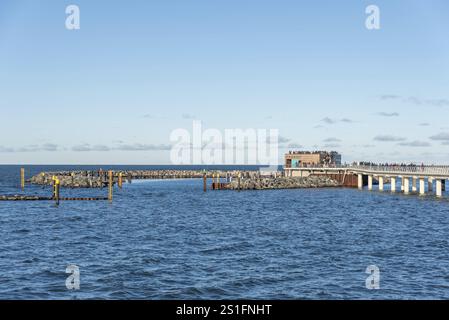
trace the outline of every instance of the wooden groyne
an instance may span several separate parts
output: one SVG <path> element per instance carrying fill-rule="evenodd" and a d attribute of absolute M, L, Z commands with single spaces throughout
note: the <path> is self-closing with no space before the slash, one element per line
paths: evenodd
<path fill-rule="evenodd" d="M 1 195 L 0 197 L 0 201 L 43 201 L 41 200 L 49 201 L 54 199 L 51 197 L 34 196 L 26 195 Z"/>
<path fill-rule="evenodd" d="M 54 197 L 33 196 L 27 195 L 3 195 L 1 196 L 0 197 L 0 201 L 57 201 Z M 61 201 L 103 201 L 108 200 L 108 197 L 61 197 L 57 200 Z"/>
<path fill-rule="evenodd" d="M 100 201 L 109 200 L 109 202 L 112 202 L 113 190 L 113 171 L 108 171 L 107 173 L 109 189 L 108 190 L 108 197 L 61 197 L 60 192 L 61 184 L 61 180 L 53 174 L 50 181 L 53 188 L 52 195 L 51 197 L 46 196 L 28 195 L 0 195 L 0 201 L 55 201 L 56 205 L 59 205 L 60 201 Z M 25 169 L 21 167 L 20 172 L 20 188 L 24 191 L 26 182 L 25 175 Z M 40 175 L 43 181 L 47 178 L 45 174 L 41 173 Z M 119 174 L 119 186 L 121 186 L 121 174 Z"/>

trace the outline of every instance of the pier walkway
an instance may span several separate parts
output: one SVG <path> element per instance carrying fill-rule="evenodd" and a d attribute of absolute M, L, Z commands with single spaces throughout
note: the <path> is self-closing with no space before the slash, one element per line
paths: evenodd
<path fill-rule="evenodd" d="M 322 166 L 318 167 L 306 167 L 284 168 L 286 176 L 296 176 L 303 177 L 311 175 L 341 175 L 344 183 L 346 179 L 352 179 L 352 186 L 362 189 L 366 186 L 368 190 L 373 190 L 373 181 L 377 179 L 379 187 L 379 191 L 384 191 L 386 184 L 390 184 L 390 192 L 398 192 L 399 190 L 405 194 L 412 192 L 422 195 L 435 192 L 436 197 L 442 197 L 446 184 L 446 180 L 449 180 L 449 166 L 403 165 L 349 165 L 347 166 L 340 166 L 328 167 Z M 400 188 L 398 188 L 398 181 L 400 180 Z"/>

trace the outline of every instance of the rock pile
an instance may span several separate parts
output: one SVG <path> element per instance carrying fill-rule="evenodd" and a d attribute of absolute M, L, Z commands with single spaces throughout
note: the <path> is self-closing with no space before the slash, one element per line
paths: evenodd
<path fill-rule="evenodd" d="M 42 172 L 32 177 L 28 182 L 39 185 L 53 185 L 52 177 L 55 176 L 60 180 L 61 187 L 76 188 L 97 188 L 106 187 L 108 183 L 107 171 L 103 170 L 99 171 L 70 171 L 48 172 Z M 179 179 L 202 178 L 205 172 L 202 170 L 121 170 L 113 172 L 114 176 L 114 183 L 118 182 L 118 174 L 122 175 L 123 182 L 135 179 Z M 218 173 L 221 178 L 237 179 L 238 174 L 244 179 L 257 179 L 260 175 L 259 171 L 215 170 L 206 171 L 207 178 L 215 178 Z M 282 172 L 275 172 L 271 176 L 279 176 Z"/>
<path fill-rule="evenodd" d="M 337 181 L 325 176 L 293 177 L 284 177 L 281 172 L 274 173 L 270 176 L 261 176 L 258 171 L 207 171 L 206 174 L 208 178 L 216 177 L 218 173 L 222 179 L 227 178 L 232 181 L 226 185 L 225 189 L 238 190 L 238 176 L 241 176 L 240 190 L 282 189 L 336 187 L 341 185 Z M 53 185 L 53 175 L 59 179 L 61 187 L 76 188 L 98 188 L 107 187 L 108 183 L 107 171 L 63 171 L 59 172 L 42 172 L 32 177 L 28 182 L 39 185 Z M 119 174 L 121 173 L 123 181 L 135 179 L 174 179 L 197 178 L 202 178 L 205 172 L 201 170 L 132 170 L 128 171 L 114 171 L 113 183 L 117 183 Z"/>
<path fill-rule="evenodd" d="M 328 177 L 324 176 L 311 176 L 307 177 L 281 177 L 259 178 L 241 179 L 240 186 L 241 190 L 252 190 L 275 189 L 311 188 L 336 187 L 340 186 L 339 182 Z M 233 190 L 238 190 L 238 179 L 233 179 L 233 181 L 227 185 L 227 188 Z"/>
<path fill-rule="evenodd" d="M 30 179 L 30 183 L 40 185 L 52 185 L 53 183 L 52 177 L 54 176 L 58 178 L 60 182 L 60 187 L 79 188 L 99 188 L 103 187 L 107 185 L 107 178 L 99 176 L 94 176 L 90 174 L 78 174 L 68 175 L 57 173 L 41 173 L 34 176 Z"/>

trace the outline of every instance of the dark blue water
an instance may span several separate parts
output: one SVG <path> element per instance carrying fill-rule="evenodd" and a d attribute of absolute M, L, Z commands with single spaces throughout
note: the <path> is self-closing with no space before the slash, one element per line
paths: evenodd
<path fill-rule="evenodd" d="M 81 299 L 94 298 L 117 299 L 220 299 L 229 298 L 300 299 L 304 298 L 323 299 L 440 299 L 449 297 L 449 194 L 442 199 L 346 189 L 250 191 L 219 191 L 202 193 L 202 180 L 165 180 L 139 182 L 125 185 L 122 191 L 115 190 L 114 202 L 64 202 L 57 208 L 50 202 L 0 202 L 0 299 Z M 0 194 L 19 193 L 19 167 L 0 166 Z M 71 263 L 80 267 L 80 290 L 71 291 L 65 287 L 66 267 Z M 368 290 L 365 286 L 366 268 L 373 263 L 380 268 L 380 290 Z M 61 195 L 106 195 L 106 190 L 64 190 Z M 51 195 L 51 187 L 27 187 L 25 194 Z M 50 169 L 58 170 L 64 167 L 27 167 L 27 174 Z"/>

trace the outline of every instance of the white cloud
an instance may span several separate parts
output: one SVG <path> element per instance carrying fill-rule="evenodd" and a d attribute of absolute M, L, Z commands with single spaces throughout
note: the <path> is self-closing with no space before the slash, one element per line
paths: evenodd
<path fill-rule="evenodd" d="M 403 141 L 407 140 L 405 138 L 391 135 L 379 135 L 375 137 L 374 138 L 375 141 L 388 142 L 394 142 Z"/>

